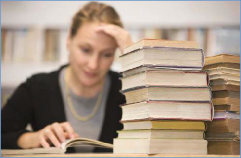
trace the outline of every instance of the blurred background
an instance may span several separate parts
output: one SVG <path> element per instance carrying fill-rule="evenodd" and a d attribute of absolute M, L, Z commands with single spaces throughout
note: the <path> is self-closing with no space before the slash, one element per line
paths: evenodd
<path fill-rule="evenodd" d="M 69 27 L 73 16 L 79 8 L 87 2 L 69 1 L 31 1 L 1 1 L 1 93 L 2 105 L 18 85 L 23 82 L 34 73 L 54 71 L 58 69 L 60 65 L 66 64 L 68 60 L 68 53 L 66 47 L 66 40 Z M 156 38 L 174 40 L 193 40 L 198 42 L 200 46 L 204 51 L 206 56 L 212 56 L 217 54 L 226 53 L 236 55 L 240 55 L 240 1 L 173 1 L 169 2 L 161 1 L 155 1 L 149 2 L 141 1 L 137 2 L 125 1 L 104 2 L 111 5 L 117 10 L 123 21 L 126 29 L 130 31 L 133 41 L 136 42 L 143 38 Z M 118 57 L 119 53 L 117 51 L 115 61 L 112 67 L 113 70 L 120 71 L 121 67 Z"/>

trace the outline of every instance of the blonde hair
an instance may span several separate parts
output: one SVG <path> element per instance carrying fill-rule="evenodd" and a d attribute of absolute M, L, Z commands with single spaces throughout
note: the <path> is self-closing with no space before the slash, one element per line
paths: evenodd
<path fill-rule="evenodd" d="M 123 27 L 123 25 L 120 18 L 118 14 L 113 7 L 107 5 L 99 2 L 90 2 L 85 5 L 77 12 L 73 18 L 72 23 L 70 29 L 70 36 L 71 38 L 75 36 L 77 32 L 77 31 L 84 23 L 91 22 L 100 22 L 112 24 L 122 27 Z"/>

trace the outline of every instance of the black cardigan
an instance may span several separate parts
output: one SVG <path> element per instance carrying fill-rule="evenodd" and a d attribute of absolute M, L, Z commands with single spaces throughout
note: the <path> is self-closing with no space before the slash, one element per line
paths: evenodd
<path fill-rule="evenodd" d="M 17 141 L 20 135 L 28 131 L 25 129 L 27 124 L 30 122 L 34 131 L 38 131 L 46 126 L 55 122 L 65 122 L 66 118 L 64 109 L 64 105 L 59 83 L 59 77 L 60 71 L 63 67 L 58 70 L 50 73 L 43 73 L 34 75 L 25 82 L 20 85 L 6 104 L 1 113 L 1 137 L 2 139 L 1 144 L 1 148 L 6 149 L 14 149 L 19 148 Z M 119 74 L 111 71 L 107 72 L 109 73 L 111 80 L 111 84 L 106 105 L 104 120 L 99 140 L 105 142 L 109 143 L 113 143 L 113 140 L 117 135 L 116 131 L 122 129 L 122 126 L 120 122 L 121 116 L 121 109 L 118 105 L 125 103 L 125 98 L 119 91 L 121 88 L 121 83 L 119 79 Z"/>

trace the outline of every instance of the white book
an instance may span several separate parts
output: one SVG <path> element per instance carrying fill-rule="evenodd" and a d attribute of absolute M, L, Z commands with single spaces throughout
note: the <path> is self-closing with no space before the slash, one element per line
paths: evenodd
<path fill-rule="evenodd" d="M 118 139 L 114 139 L 114 154 L 187 154 L 206 155 L 207 153 L 207 141 L 202 139 L 192 139 L 194 140 L 188 139 L 122 139 L 116 138 Z"/>
<path fill-rule="evenodd" d="M 143 101 L 145 102 L 140 102 L 121 106 L 122 110 L 122 117 L 121 121 L 126 122 L 124 121 L 143 120 L 168 120 L 166 119 L 173 120 L 192 120 L 207 121 L 211 121 L 213 116 L 212 114 L 213 108 L 211 103 L 191 102 L 177 102 L 157 101 Z"/>

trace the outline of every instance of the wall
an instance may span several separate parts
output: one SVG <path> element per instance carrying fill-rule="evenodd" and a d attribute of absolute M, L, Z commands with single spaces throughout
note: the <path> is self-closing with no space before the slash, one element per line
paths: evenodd
<path fill-rule="evenodd" d="M 169 2 L 161 1 L 155 1 L 149 2 L 141 1 L 137 2 L 125 1 L 115 1 L 113 2 L 109 1 L 108 3 L 114 6 L 120 14 L 126 26 L 131 27 L 154 26 L 171 27 L 175 26 L 177 27 L 188 26 L 199 26 L 197 27 L 205 26 L 230 25 L 240 25 L 240 1 L 173 1 Z M 72 1 L 68 2 L 64 1 L 47 1 L 43 2 L 19 1 L 1 1 L 1 23 L 8 25 L 47 25 L 52 26 L 58 25 L 67 26 L 69 23 L 71 18 L 76 11 L 80 7 L 87 2 Z"/>

